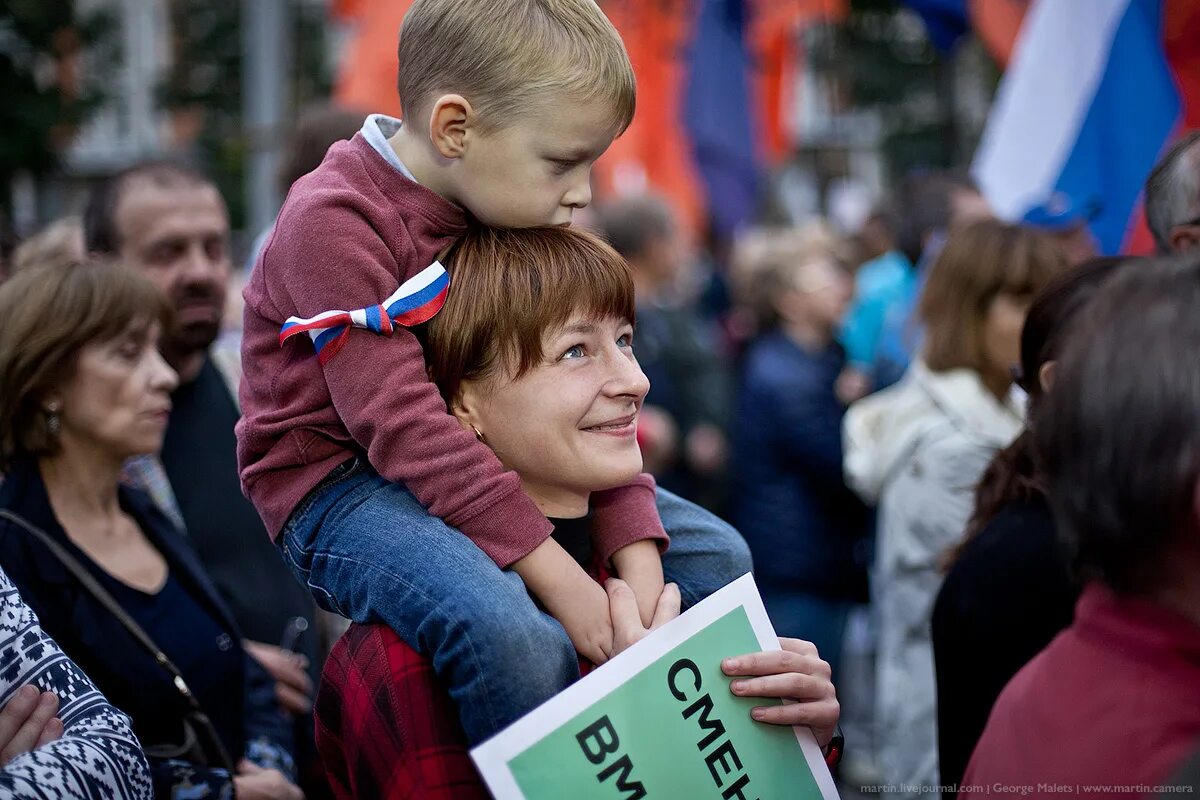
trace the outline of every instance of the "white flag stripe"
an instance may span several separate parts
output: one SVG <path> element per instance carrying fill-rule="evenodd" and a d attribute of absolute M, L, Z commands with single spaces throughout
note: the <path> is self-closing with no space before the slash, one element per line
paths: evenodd
<path fill-rule="evenodd" d="M 983 193 L 999 216 L 1012 220 L 1021 218 L 1029 209 L 1047 200 L 1070 154 L 1108 64 L 1109 51 L 1118 26 L 1131 0 L 1035 0 L 1027 15 L 1014 49 L 1013 59 L 1003 79 L 975 158 L 973 173 Z"/>

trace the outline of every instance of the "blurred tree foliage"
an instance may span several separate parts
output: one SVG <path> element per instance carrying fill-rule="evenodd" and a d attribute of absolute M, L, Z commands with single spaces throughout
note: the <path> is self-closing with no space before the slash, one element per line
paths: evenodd
<path fill-rule="evenodd" d="M 970 157 L 970 131 L 963 132 L 955 98 L 955 70 L 959 68 L 956 56 L 939 53 L 930 42 L 919 18 L 896 0 L 850 0 L 850 12 L 845 20 L 824 43 L 822 50 L 814 54 L 822 68 L 832 71 L 850 94 L 850 104 L 877 109 L 884 124 L 883 154 L 893 176 L 899 176 L 915 168 L 962 167 Z M 999 73 L 991 64 L 988 79 L 994 85 Z"/>
<path fill-rule="evenodd" d="M 246 210 L 244 186 L 247 156 L 247 141 L 243 126 L 242 83 L 241 2 L 213 2 L 209 0 L 169 0 L 170 25 L 175 37 L 172 67 L 159 89 L 159 102 L 164 109 L 199 120 L 199 131 L 193 146 L 202 167 L 214 178 L 228 204 L 234 230 L 244 227 Z M 324 4 L 303 0 L 292 0 L 291 19 L 293 68 L 284 82 L 289 94 L 289 107 L 294 110 L 329 95 L 332 79 L 326 59 L 326 10 Z"/>
<path fill-rule="evenodd" d="M 0 8 L 0 84 L 5 92 L 0 107 L 0 210 L 9 211 L 12 203 L 7 191 L 14 176 L 23 171 L 38 177 L 56 169 L 62 149 L 89 114 L 104 101 L 102 88 L 111 67 L 120 59 L 113 16 L 102 10 L 79 14 L 71 0 L 6 0 Z M 86 70 L 82 63 L 84 46 L 89 49 Z"/>

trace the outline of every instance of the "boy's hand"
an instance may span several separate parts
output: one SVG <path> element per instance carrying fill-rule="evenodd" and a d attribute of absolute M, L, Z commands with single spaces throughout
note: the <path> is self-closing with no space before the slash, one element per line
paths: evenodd
<path fill-rule="evenodd" d="M 579 653 L 598 665 L 609 659 L 613 645 L 613 631 L 607 594 L 557 542 L 549 537 L 527 555 L 512 564 L 512 569 L 517 572 L 529 590 L 562 625 Z"/>
<path fill-rule="evenodd" d="M 608 595 L 602 587 L 585 574 L 585 582 L 555 600 L 554 605 L 543 599 L 547 609 L 564 627 L 577 651 L 596 665 L 604 664 L 613 655 L 614 633 L 610 612 Z"/>
<path fill-rule="evenodd" d="M 644 540 L 629 544 L 614 553 L 611 561 L 618 577 L 626 583 L 633 591 L 643 625 L 650 626 L 664 588 L 664 578 L 661 560 L 656 542 L 652 540 Z"/>
<path fill-rule="evenodd" d="M 614 630 L 614 657 L 644 637 L 651 631 L 678 617 L 681 605 L 681 600 L 678 588 L 675 584 L 668 584 L 657 601 L 654 617 L 648 628 L 640 621 L 634 596 L 628 585 L 619 579 L 610 579 L 604 584 L 609 600 Z"/>

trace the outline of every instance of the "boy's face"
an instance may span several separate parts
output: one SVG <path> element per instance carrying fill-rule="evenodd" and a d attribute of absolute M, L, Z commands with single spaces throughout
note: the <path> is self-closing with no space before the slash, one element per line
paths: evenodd
<path fill-rule="evenodd" d="M 590 176 L 592 165 L 609 147 L 617 132 L 610 113 L 601 104 L 559 99 L 545 104 L 537 111 L 492 132 L 472 131 L 458 169 L 457 200 L 482 222 L 492 226 L 512 228 L 569 224 L 575 209 L 586 207 L 591 199 Z"/>

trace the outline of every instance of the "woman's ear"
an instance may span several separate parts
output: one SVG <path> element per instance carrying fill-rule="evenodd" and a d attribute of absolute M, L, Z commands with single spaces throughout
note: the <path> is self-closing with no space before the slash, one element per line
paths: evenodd
<path fill-rule="evenodd" d="M 430 139 L 441 156 L 445 158 L 461 158 L 466 148 L 467 132 L 474 120 L 475 114 L 469 102 L 460 95 L 448 94 L 440 97 L 434 102 L 430 120 Z"/>
<path fill-rule="evenodd" d="M 1056 361 L 1050 360 L 1041 365 L 1038 372 L 1038 380 L 1043 394 L 1049 393 L 1053 386 L 1056 369 Z"/>
<path fill-rule="evenodd" d="M 454 398 L 449 405 L 449 412 L 456 417 L 464 429 L 470 430 L 479 436 L 481 432 L 479 415 L 480 401 L 481 396 L 479 388 L 473 382 L 467 381 L 461 384 Z"/>

